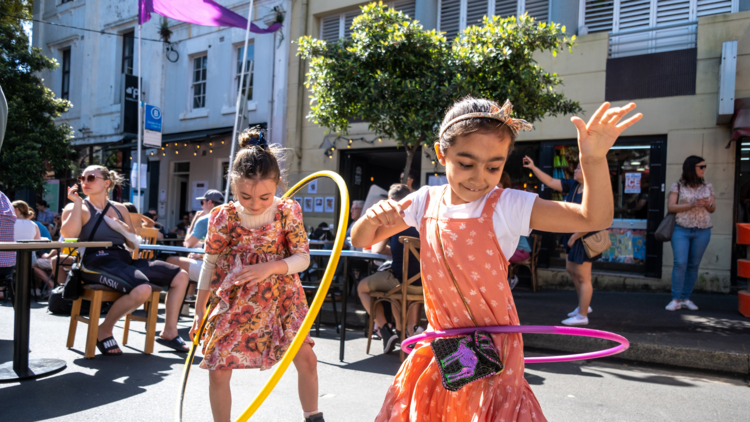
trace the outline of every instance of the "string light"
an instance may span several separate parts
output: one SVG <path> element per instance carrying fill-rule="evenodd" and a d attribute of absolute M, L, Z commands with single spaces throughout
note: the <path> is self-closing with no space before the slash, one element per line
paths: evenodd
<path fill-rule="evenodd" d="M 200 147 L 199 143 L 197 146 L 196 144 L 196 148 L 199 149 Z"/>
<path fill-rule="evenodd" d="M 209 142 L 209 146 L 212 146 L 213 145 L 212 142 Z"/>
<path fill-rule="evenodd" d="M 175 151 L 176 154 L 179 154 L 179 151 Z"/>
<path fill-rule="evenodd" d="M 213 152 L 211 148 L 209 151 L 209 153 L 212 153 Z"/>

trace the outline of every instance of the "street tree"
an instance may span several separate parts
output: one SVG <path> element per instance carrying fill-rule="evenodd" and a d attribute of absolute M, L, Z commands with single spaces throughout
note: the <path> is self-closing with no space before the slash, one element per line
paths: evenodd
<path fill-rule="evenodd" d="M 347 134 L 352 120 L 359 119 L 368 122 L 370 130 L 379 136 L 391 138 L 407 152 L 403 183 L 421 146 L 431 147 L 437 139 L 437 134 L 442 118 L 454 102 L 468 95 L 496 100 L 500 104 L 509 98 L 514 106 L 514 114 L 532 122 L 548 116 L 581 112 L 579 104 L 566 98 L 557 90 L 563 81 L 555 74 L 544 71 L 533 58 L 536 52 L 548 51 L 555 55 L 565 49 L 572 51 L 575 37 L 566 37 L 564 27 L 537 21 L 527 15 L 505 18 L 485 17 L 481 25 L 469 27 L 450 43 L 441 32 L 425 30 L 419 23 L 379 2 L 363 6 L 361 15 L 354 19 L 351 38 L 332 43 L 306 36 L 299 40 L 298 53 L 303 60 L 309 60 L 306 86 L 311 92 L 311 109 L 308 119 L 326 128 L 328 132 L 343 136 Z"/>
<path fill-rule="evenodd" d="M 72 151 L 70 145 L 71 129 L 67 123 L 57 124 L 54 120 L 68 110 L 71 105 L 68 101 L 56 98 L 53 92 L 45 87 L 37 73 L 59 67 L 56 60 L 43 56 L 41 49 L 30 47 L 28 35 L 24 31 L 20 19 L 7 17 L 10 15 L 30 19 L 31 7 L 17 7 L 30 4 L 30 2 L 9 1 L 0 7 L 3 18 L 0 23 L 0 82 L 8 101 L 8 124 L 0 156 L 0 189 L 10 196 L 23 189 L 29 189 L 39 192 L 43 190 L 45 173 L 52 171 L 60 172 L 66 170 Z"/>

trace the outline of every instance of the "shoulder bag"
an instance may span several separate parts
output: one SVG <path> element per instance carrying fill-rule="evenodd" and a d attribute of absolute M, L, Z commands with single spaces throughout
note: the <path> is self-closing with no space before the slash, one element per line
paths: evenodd
<path fill-rule="evenodd" d="M 670 241 L 673 233 L 676 222 L 676 214 L 668 212 L 662 220 L 654 234 L 654 238 L 658 241 L 665 242 Z M 679 198 L 681 191 L 681 185 L 678 181 L 678 195 L 677 202 L 679 205 Z"/>
<path fill-rule="evenodd" d="M 584 246 L 585 251 L 588 258 L 592 258 L 599 255 L 611 248 L 611 241 L 607 230 L 602 230 L 597 232 L 591 233 L 581 239 Z"/>

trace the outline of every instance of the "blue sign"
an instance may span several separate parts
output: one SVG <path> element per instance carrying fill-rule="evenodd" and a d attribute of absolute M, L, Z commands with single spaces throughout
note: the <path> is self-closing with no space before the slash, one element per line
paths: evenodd
<path fill-rule="evenodd" d="M 146 104 L 145 109 L 145 129 L 155 131 L 161 132 L 162 128 L 162 113 L 159 107 Z"/>

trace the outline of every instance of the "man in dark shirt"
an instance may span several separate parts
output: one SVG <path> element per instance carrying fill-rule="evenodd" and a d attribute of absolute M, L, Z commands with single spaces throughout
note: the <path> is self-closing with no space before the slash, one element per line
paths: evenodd
<path fill-rule="evenodd" d="M 373 246 L 374 253 L 392 254 L 392 264 L 390 268 L 376 273 L 360 281 L 358 285 L 358 294 L 368 314 L 374 311 L 370 309 L 371 300 L 370 291 L 387 292 L 399 285 L 403 279 L 403 261 L 404 245 L 399 241 L 399 237 L 406 236 L 419 238 L 419 233 L 415 228 L 411 227 Z M 379 334 L 383 341 L 383 353 L 390 353 L 394 348 L 399 336 L 398 332 L 402 329 L 401 315 L 399 309 L 393 309 L 393 316 L 396 323 L 396 330 L 386 319 L 382 304 L 378 304 L 375 310 L 374 317 Z M 421 306 L 413 306 L 409 311 L 406 324 L 407 337 L 423 331 L 418 324 Z M 393 184 L 390 189 L 388 195 L 389 199 L 399 201 L 412 192 L 406 184 Z M 409 278 L 420 272 L 420 262 L 411 254 L 409 258 L 408 274 Z M 421 278 L 408 286 L 408 294 L 423 295 Z"/>

